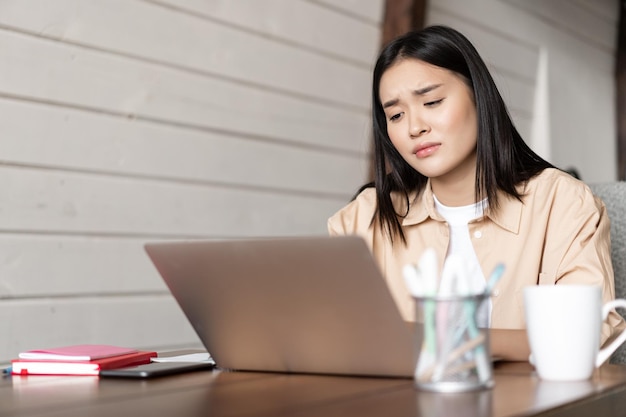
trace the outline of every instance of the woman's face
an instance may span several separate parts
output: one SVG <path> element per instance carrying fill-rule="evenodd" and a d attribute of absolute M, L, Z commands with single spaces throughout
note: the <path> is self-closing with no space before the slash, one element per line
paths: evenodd
<path fill-rule="evenodd" d="M 424 176 L 431 178 L 432 184 L 470 184 L 472 191 L 475 178 L 477 134 L 477 116 L 472 91 L 460 76 L 448 70 L 428 64 L 422 61 L 408 58 L 400 60 L 386 70 L 380 81 L 379 94 L 387 122 L 387 132 L 394 146 L 407 163 Z"/>

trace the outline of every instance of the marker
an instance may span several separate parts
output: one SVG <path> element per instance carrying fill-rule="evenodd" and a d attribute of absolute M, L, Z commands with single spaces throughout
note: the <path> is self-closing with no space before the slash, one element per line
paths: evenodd
<path fill-rule="evenodd" d="M 504 264 L 500 263 L 496 265 L 489 278 L 487 283 L 485 293 L 490 294 L 493 289 L 502 276 L 505 269 L 505 268 Z"/>
<path fill-rule="evenodd" d="M 422 277 L 423 277 L 424 295 L 426 298 L 436 296 L 438 289 L 438 261 L 436 251 L 432 248 L 427 248 L 424 252 L 419 260 L 418 267 Z M 428 350 L 435 358 L 436 352 L 436 305 L 435 301 L 431 299 L 426 299 L 424 307 L 424 315 L 425 337 Z"/>

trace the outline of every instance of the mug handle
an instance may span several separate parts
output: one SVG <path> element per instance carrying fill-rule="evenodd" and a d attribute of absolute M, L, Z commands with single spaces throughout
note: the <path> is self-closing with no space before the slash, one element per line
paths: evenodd
<path fill-rule="evenodd" d="M 598 367 L 604 363 L 611 355 L 618 348 L 626 341 L 626 329 L 620 333 L 618 337 L 613 340 L 609 345 L 601 349 L 598 353 L 596 363 L 596 367 Z M 604 304 L 602 310 L 602 320 L 604 321 L 607 317 L 610 311 L 617 307 L 626 308 L 626 299 L 615 299 Z"/>

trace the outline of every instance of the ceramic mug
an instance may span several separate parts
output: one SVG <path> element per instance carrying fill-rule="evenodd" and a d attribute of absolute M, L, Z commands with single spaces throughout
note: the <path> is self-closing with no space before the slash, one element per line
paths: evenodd
<path fill-rule="evenodd" d="M 592 376 L 594 369 L 606 361 L 616 349 L 626 341 L 626 331 L 623 332 L 607 346 L 600 350 L 601 325 L 611 310 L 617 307 L 626 308 L 626 299 L 618 299 L 602 304 L 602 292 L 600 286 L 559 284 L 561 285 L 542 285 L 526 287 L 523 291 L 527 330 L 531 353 L 530 361 L 535 367 L 539 377 L 546 380 L 563 381 L 571 381 L 588 379 Z"/>

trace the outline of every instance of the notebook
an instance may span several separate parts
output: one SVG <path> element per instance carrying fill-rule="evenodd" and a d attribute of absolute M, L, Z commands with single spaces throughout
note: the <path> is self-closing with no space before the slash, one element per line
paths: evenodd
<path fill-rule="evenodd" d="M 416 345 L 410 325 L 403 320 L 377 265 L 364 241 L 356 236 L 335 237 L 289 237 L 218 241 L 157 242 L 145 244 L 146 251 L 204 345 L 220 368 L 233 370 L 397 377 L 413 377 Z"/>

